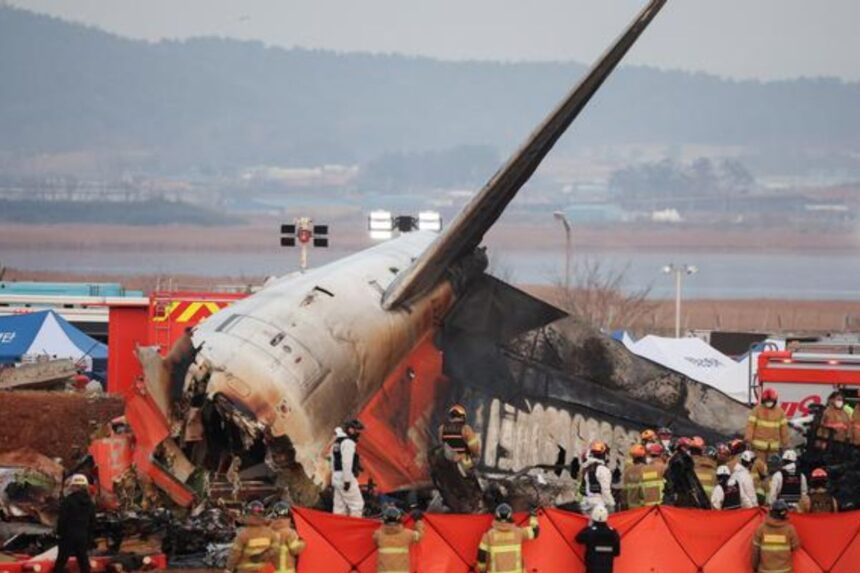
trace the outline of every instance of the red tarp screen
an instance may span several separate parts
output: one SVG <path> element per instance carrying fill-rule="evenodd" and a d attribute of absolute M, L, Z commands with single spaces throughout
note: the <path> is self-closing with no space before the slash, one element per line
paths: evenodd
<path fill-rule="evenodd" d="M 613 514 L 609 522 L 622 534 L 622 555 L 616 562 L 616 573 L 742 573 L 751 571 L 751 538 L 766 514 L 761 509 L 730 512 L 711 512 L 662 507 Z M 376 521 L 341 517 L 298 507 L 295 512 L 296 526 L 309 545 L 299 560 L 298 573 L 346 573 L 375 571 L 376 557 L 371 535 L 379 525 Z M 833 515 L 792 515 L 791 520 L 801 537 L 802 547 L 794 556 L 795 573 L 858 573 L 860 569 L 860 511 Z M 429 514 L 425 517 L 426 537 L 412 549 L 412 573 L 468 573 L 475 570 L 478 542 L 492 520 L 487 516 L 441 515 Z M 588 522 L 583 516 L 549 508 L 539 514 L 541 536 L 524 548 L 525 572 L 583 573 L 583 548 L 574 543 L 573 537 Z M 517 516 L 523 522 L 527 516 Z"/>

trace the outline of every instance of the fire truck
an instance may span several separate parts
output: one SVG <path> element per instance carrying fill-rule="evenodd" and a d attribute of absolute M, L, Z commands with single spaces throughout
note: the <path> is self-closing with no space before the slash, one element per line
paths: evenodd
<path fill-rule="evenodd" d="M 841 390 L 849 404 L 857 405 L 860 388 L 860 344 L 805 344 L 783 351 L 764 351 L 758 356 L 757 387 L 758 391 L 770 386 L 778 391 L 782 407 L 789 419 L 803 417 L 811 414 L 810 406 L 814 404 L 826 404 L 828 395 L 835 390 Z"/>

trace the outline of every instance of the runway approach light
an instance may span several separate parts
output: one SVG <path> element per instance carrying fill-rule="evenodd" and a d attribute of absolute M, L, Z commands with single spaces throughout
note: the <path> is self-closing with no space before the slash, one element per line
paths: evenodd
<path fill-rule="evenodd" d="M 435 232 L 442 232 L 442 219 L 440 213 L 433 211 L 421 211 L 417 217 L 409 215 L 400 215 L 394 216 L 390 211 L 379 210 L 371 212 L 368 218 L 368 228 L 371 239 L 378 240 L 389 240 L 396 234 L 408 233 L 417 230 Z"/>

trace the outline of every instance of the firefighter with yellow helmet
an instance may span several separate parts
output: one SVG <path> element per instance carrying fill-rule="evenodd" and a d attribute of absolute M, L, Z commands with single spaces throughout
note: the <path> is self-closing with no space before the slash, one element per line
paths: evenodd
<path fill-rule="evenodd" d="M 481 447 L 480 438 L 470 425 L 466 423 L 466 408 L 458 403 L 449 408 L 446 422 L 439 427 L 438 435 L 443 447 L 445 458 L 455 464 L 463 477 L 469 475 L 475 467 L 475 460 L 480 457 Z"/>
<path fill-rule="evenodd" d="M 280 536 L 267 523 L 264 515 L 265 507 L 260 501 L 253 501 L 248 503 L 245 509 L 245 525 L 236 535 L 227 560 L 226 569 L 235 573 L 262 573 L 272 571 L 280 540 Z"/>

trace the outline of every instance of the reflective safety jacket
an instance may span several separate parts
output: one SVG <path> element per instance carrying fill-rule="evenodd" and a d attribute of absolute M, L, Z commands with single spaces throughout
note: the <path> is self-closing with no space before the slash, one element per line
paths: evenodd
<path fill-rule="evenodd" d="M 258 572 L 272 564 L 279 544 L 279 536 L 275 531 L 265 524 L 253 524 L 240 529 L 235 538 L 228 557 L 226 569 L 243 573 L 251 573 Z"/>
<path fill-rule="evenodd" d="M 751 444 L 753 449 L 757 452 L 772 453 L 777 453 L 788 445 L 789 440 L 787 419 L 783 410 L 778 404 L 770 409 L 759 403 L 754 407 L 749 416 L 745 433 L 745 441 Z"/>
<path fill-rule="evenodd" d="M 642 480 L 642 473 L 645 465 L 640 463 L 630 463 L 625 468 L 622 476 L 626 505 L 627 509 L 633 509 L 642 507 L 643 503 Z"/>
<path fill-rule="evenodd" d="M 296 569 L 296 558 L 305 549 L 306 544 L 292 527 L 290 518 L 280 518 L 273 521 L 270 526 L 278 535 L 278 545 L 275 563 L 277 573 L 295 573 Z"/>
<path fill-rule="evenodd" d="M 472 460 L 479 457 L 481 448 L 480 438 L 474 430 L 467 424 L 460 422 L 449 422 L 440 426 L 438 432 L 439 441 L 446 447 L 446 455 L 450 457 L 451 461 L 458 462 L 469 468 L 473 465 Z"/>
<path fill-rule="evenodd" d="M 706 495 L 710 498 L 717 481 L 716 478 L 716 471 L 717 465 L 716 461 L 706 456 L 700 455 L 693 456 L 695 473 Z"/>
<path fill-rule="evenodd" d="M 798 513 L 833 513 L 838 512 L 838 505 L 834 497 L 830 494 L 826 488 L 812 488 L 807 495 L 802 495 L 798 508 Z"/>
<path fill-rule="evenodd" d="M 643 506 L 651 506 L 663 504 L 664 478 L 665 464 L 661 462 L 654 462 L 642 466 L 641 475 L 641 482 L 642 500 Z"/>
<path fill-rule="evenodd" d="M 839 442 L 844 442 L 848 440 L 849 429 L 851 428 L 851 418 L 847 412 L 843 409 L 839 409 L 829 404 L 822 414 L 821 422 L 817 434 L 818 437 Z M 818 447 L 825 448 L 827 444 L 826 442 L 820 442 Z"/>
<path fill-rule="evenodd" d="M 531 517 L 528 527 L 520 527 L 511 523 L 494 521 L 491 529 L 484 534 L 479 545 L 477 569 L 482 572 L 495 573 L 523 573 L 522 546 L 523 542 L 537 538 L 539 531 L 537 517 Z"/>
<path fill-rule="evenodd" d="M 851 424 L 849 434 L 849 439 L 852 444 L 860 446 L 860 406 L 854 408 L 851 418 Z"/>
<path fill-rule="evenodd" d="M 417 543 L 422 539 L 424 531 L 423 521 L 417 521 L 415 531 L 405 527 L 401 524 L 390 525 L 386 524 L 374 532 L 373 539 L 378 549 L 377 568 L 378 573 L 410 573 L 411 569 L 410 554 L 410 548 L 412 544 Z"/>
<path fill-rule="evenodd" d="M 792 552 L 800 548 L 800 539 L 794 527 L 786 520 L 778 520 L 768 516 L 765 521 L 757 530 L 753 539 L 752 564 L 754 570 L 758 573 L 793 573 Z"/>

